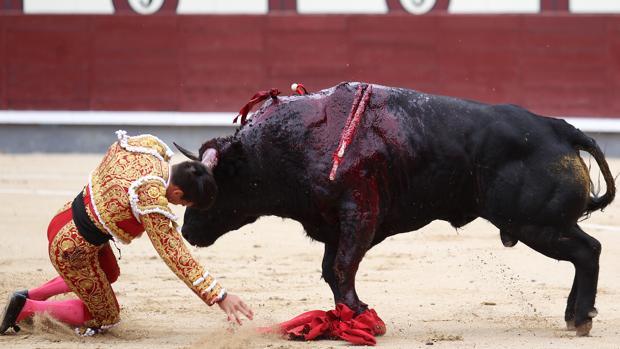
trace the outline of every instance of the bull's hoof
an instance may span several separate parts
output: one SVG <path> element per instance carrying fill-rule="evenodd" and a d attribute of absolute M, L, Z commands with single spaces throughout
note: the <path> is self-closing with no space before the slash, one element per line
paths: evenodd
<path fill-rule="evenodd" d="M 575 321 L 573 320 L 570 320 L 566 321 L 566 329 L 569 331 L 574 331 L 576 330 Z"/>
<path fill-rule="evenodd" d="M 588 321 L 580 325 L 576 326 L 576 334 L 578 337 L 582 337 L 589 336 L 589 334 L 592 328 L 592 322 L 593 321 L 589 320 Z"/>

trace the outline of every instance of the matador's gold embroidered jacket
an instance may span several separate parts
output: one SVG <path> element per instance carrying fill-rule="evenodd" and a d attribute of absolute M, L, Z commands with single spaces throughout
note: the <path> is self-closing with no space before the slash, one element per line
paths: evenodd
<path fill-rule="evenodd" d="M 172 152 L 168 146 L 155 136 L 145 135 L 130 137 L 123 131 L 117 131 L 118 141 L 111 146 L 100 164 L 90 175 L 89 184 L 84 193 L 87 213 L 100 230 L 108 233 L 121 242 L 126 244 L 146 231 L 156 250 L 173 272 L 210 306 L 225 296 L 226 290 L 204 268 L 195 261 L 185 245 L 177 228 L 175 216 L 168 206 L 166 191 L 170 178 L 170 166 L 168 162 Z"/>

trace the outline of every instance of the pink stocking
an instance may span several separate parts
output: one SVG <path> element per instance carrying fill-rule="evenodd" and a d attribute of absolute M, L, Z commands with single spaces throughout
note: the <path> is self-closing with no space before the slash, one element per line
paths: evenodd
<path fill-rule="evenodd" d="M 35 314 L 47 312 L 54 318 L 62 322 L 70 325 L 79 326 L 84 325 L 84 323 L 92 318 L 87 308 L 81 300 L 77 299 L 58 301 L 38 301 L 30 299 L 27 299 L 25 304 L 16 321 L 18 322 Z"/>
<path fill-rule="evenodd" d="M 61 276 L 57 276 L 57 277 L 38 287 L 28 290 L 28 298 L 34 300 L 45 300 L 53 296 L 65 293 L 70 292 L 70 290 L 63 278 Z"/>

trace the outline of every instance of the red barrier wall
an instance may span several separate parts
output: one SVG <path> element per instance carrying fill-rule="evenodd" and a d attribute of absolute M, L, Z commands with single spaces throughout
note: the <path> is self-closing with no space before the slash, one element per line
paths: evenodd
<path fill-rule="evenodd" d="M 417 16 L 397 13 L 379 16 L 302 16 L 283 13 L 260 16 L 182 16 L 171 14 L 148 16 L 0 15 L 0 109 L 237 111 L 258 90 L 277 87 L 287 94 L 291 82 L 302 82 L 311 90 L 318 90 L 346 80 L 368 81 L 495 103 L 515 103 L 546 115 L 620 117 L 620 16 L 609 15 L 589 16 L 554 14 L 489 16 L 480 15 L 460 16 L 440 14 Z"/>

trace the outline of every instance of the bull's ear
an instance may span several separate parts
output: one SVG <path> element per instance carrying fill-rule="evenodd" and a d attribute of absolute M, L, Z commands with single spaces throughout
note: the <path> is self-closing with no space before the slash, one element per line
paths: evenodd
<path fill-rule="evenodd" d="M 183 154 L 190 159 L 196 161 L 200 161 L 200 158 L 196 155 L 194 154 L 190 151 L 173 142 L 174 146 Z"/>
<path fill-rule="evenodd" d="M 218 153 L 216 149 L 212 148 L 209 148 L 204 151 L 201 162 L 212 171 L 214 169 L 218 162 Z"/>

